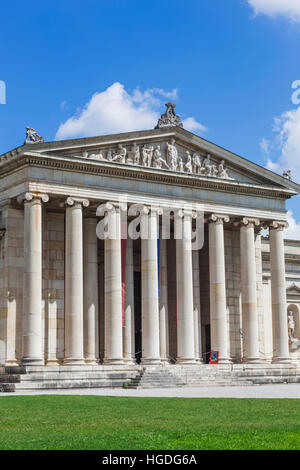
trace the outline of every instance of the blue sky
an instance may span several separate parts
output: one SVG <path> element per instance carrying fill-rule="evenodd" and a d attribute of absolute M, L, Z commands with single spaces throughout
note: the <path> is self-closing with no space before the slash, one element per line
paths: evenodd
<path fill-rule="evenodd" d="M 177 111 L 194 132 L 257 163 L 279 171 L 292 167 L 294 179 L 300 181 L 300 157 L 297 158 L 300 147 L 300 106 L 291 101 L 293 81 L 300 80 L 300 0 L 197 0 L 184 2 L 177 0 L 102 0 L 37 2 L 33 0 L 29 3 L 19 1 L 2 3 L 0 14 L 0 79 L 6 82 L 6 105 L 0 105 L 0 154 L 23 143 L 26 124 L 36 128 L 47 140 L 112 131 L 125 130 L 124 123 L 128 123 L 129 130 L 139 126 L 152 127 L 152 122 L 163 110 L 163 104 L 169 96 L 177 103 Z M 300 221 L 299 197 L 288 203 L 296 219 Z M 116 112 L 115 103 L 121 106 L 121 112 Z"/>

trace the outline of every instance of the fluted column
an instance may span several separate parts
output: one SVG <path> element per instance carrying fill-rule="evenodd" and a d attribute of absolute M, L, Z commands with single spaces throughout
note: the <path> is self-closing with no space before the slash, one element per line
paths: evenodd
<path fill-rule="evenodd" d="M 84 285 L 84 312 L 83 316 L 84 320 L 84 357 L 87 364 L 94 365 L 98 363 L 99 359 L 98 305 L 98 239 L 96 234 L 97 218 L 84 218 L 83 233 L 84 246 L 83 251 L 84 255 L 84 269 L 83 273 Z"/>
<path fill-rule="evenodd" d="M 290 361 L 288 335 L 286 297 L 285 261 L 283 230 L 288 225 L 283 222 L 273 222 L 270 227 L 270 253 L 271 275 L 272 316 L 273 342 L 273 363 L 284 363 Z"/>
<path fill-rule="evenodd" d="M 159 321 L 160 343 L 160 354 L 161 360 L 165 362 L 168 361 L 169 355 L 169 339 L 168 316 L 168 289 L 167 266 L 167 239 L 160 239 L 160 255 L 159 278 Z"/>
<path fill-rule="evenodd" d="M 255 252 L 255 236 L 254 227 L 261 225 L 258 219 L 243 218 L 240 222 L 240 251 L 241 273 L 242 308 L 243 345 L 243 358 L 244 362 L 259 362 L 259 349 L 258 326 L 257 295 L 256 261 Z"/>
<path fill-rule="evenodd" d="M 82 214 L 83 208 L 89 206 L 89 200 L 83 199 L 68 197 L 66 201 L 65 238 L 65 312 L 65 354 L 64 363 L 72 365 L 84 364 L 83 335 L 83 218 Z"/>
<path fill-rule="evenodd" d="M 118 204 L 106 203 L 107 211 L 109 235 L 104 241 L 104 285 L 105 295 L 104 314 L 105 332 L 104 345 L 105 349 L 104 354 L 104 362 L 114 364 L 123 363 L 122 314 L 122 269 L 121 246 L 121 209 Z"/>
<path fill-rule="evenodd" d="M 201 331 L 201 318 L 200 295 L 200 284 L 199 261 L 199 250 L 193 250 L 192 253 L 193 275 L 193 289 L 194 311 L 194 321 L 195 353 L 195 357 L 197 362 L 202 362 L 202 354 Z"/>
<path fill-rule="evenodd" d="M 24 313 L 23 322 L 23 352 L 22 363 L 26 365 L 43 364 L 41 332 L 42 322 L 42 225 L 42 202 L 47 202 L 49 199 L 48 195 L 44 194 L 26 193 L 23 198 L 24 202 L 24 276 L 23 309 Z"/>
<path fill-rule="evenodd" d="M 157 244 L 158 222 L 158 211 L 145 207 L 141 215 L 141 231 L 142 235 L 141 246 L 141 267 L 142 289 L 142 363 L 153 364 L 160 362 L 160 349 L 159 326 L 159 310 L 158 287 L 158 261 Z"/>
<path fill-rule="evenodd" d="M 224 232 L 223 223 L 230 220 L 228 216 L 218 215 L 213 214 L 209 220 L 209 260 L 210 282 L 210 310 L 211 332 L 211 346 L 212 350 L 219 351 L 219 363 L 229 363 L 228 342 L 228 330 L 226 304 L 225 262 L 224 243 Z"/>
<path fill-rule="evenodd" d="M 184 211 L 182 222 L 182 237 L 176 240 L 176 274 L 177 296 L 177 362 L 184 363 L 195 363 L 195 344 L 194 321 L 193 296 L 193 279 L 192 256 L 191 236 L 192 224 L 192 214 Z"/>
<path fill-rule="evenodd" d="M 128 237 L 126 245 L 126 256 L 125 279 L 125 295 L 124 316 L 123 339 L 123 346 L 124 360 L 128 363 L 135 363 L 135 336 L 134 320 L 135 322 L 134 313 L 134 273 L 133 250 L 133 240 Z"/>

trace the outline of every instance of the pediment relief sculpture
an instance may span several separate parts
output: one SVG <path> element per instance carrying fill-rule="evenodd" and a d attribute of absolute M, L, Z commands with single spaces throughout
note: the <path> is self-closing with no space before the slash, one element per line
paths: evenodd
<path fill-rule="evenodd" d="M 175 138 L 161 144 L 148 143 L 139 145 L 135 143 L 128 149 L 120 143 L 116 149 L 101 150 L 91 153 L 87 151 L 83 151 L 81 155 L 76 155 L 76 157 L 119 163 L 150 168 L 165 169 L 182 173 L 229 180 L 233 180 L 225 166 L 225 160 L 216 161 L 212 159 L 211 154 L 201 155 L 197 150 L 193 153 L 188 150 L 179 150 L 175 142 Z"/>

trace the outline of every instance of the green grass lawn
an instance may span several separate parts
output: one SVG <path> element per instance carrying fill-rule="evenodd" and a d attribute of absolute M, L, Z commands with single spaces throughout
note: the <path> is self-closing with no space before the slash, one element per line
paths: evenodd
<path fill-rule="evenodd" d="M 300 449 L 300 400 L 292 399 L 270 399 L 148 398 L 82 396 L 47 396 L 18 396 L 0 397 L 0 449 L 130 449 L 157 449 L 161 450 L 178 449 Z"/>

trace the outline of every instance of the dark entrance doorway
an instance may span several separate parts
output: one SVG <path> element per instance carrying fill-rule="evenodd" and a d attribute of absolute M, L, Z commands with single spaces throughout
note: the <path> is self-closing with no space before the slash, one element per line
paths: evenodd
<path fill-rule="evenodd" d="M 210 354 L 209 354 L 211 350 L 211 337 L 210 324 L 206 324 L 205 327 L 205 349 L 204 362 L 209 363 L 210 359 Z"/>
<path fill-rule="evenodd" d="M 135 355 L 137 363 L 140 363 L 142 354 L 141 355 L 142 345 L 142 339 L 141 330 L 142 326 L 141 319 L 141 272 L 134 272 L 134 301 L 135 323 Z"/>

